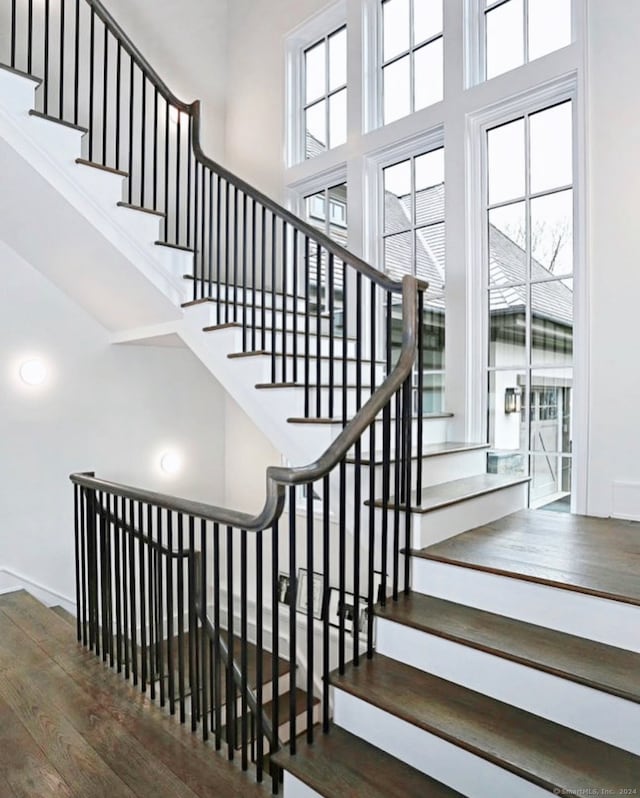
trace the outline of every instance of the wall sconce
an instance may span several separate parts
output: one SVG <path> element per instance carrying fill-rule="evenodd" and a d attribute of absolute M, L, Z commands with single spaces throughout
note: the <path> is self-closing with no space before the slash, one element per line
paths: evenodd
<path fill-rule="evenodd" d="M 40 386 L 44 384 L 48 375 L 47 365 L 40 358 L 34 358 L 24 361 L 19 368 L 19 374 L 21 379 L 26 385 L 33 386 Z"/>
<path fill-rule="evenodd" d="M 175 476 L 182 470 L 182 457 L 176 452 L 169 451 L 165 453 L 161 456 L 160 463 L 161 470 L 166 474 L 170 476 Z"/>
<path fill-rule="evenodd" d="M 510 387 L 505 389 L 505 414 L 520 413 L 522 406 L 522 397 L 521 390 L 518 386 L 514 388 Z"/>

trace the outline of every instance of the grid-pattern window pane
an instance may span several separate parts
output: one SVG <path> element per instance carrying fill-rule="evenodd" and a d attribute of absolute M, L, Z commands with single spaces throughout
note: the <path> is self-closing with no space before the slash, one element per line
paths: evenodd
<path fill-rule="evenodd" d="M 348 243 L 348 192 L 346 182 L 320 190 L 305 197 L 305 215 L 308 222 L 346 248 Z M 322 250 L 319 263 L 316 249 L 312 247 L 310 253 L 308 290 L 312 309 L 317 303 L 322 311 L 326 308 L 328 296 L 329 263 L 326 251 Z M 343 298 L 343 283 L 344 265 L 340 260 L 334 260 L 333 268 L 334 294 L 335 307 L 340 309 Z"/>
<path fill-rule="evenodd" d="M 424 357 L 423 392 L 423 409 L 428 412 L 443 410 L 444 400 L 445 334 L 445 211 L 444 148 L 440 148 L 391 164 L 383 170 L 384 207 L 383 234 L 383 255 L 385 271 L 398 281 L 409 272 L 430 284 L 426 294 L 422 329 Z M 399 351 L 401 343 L 401 308 L 393 307 L 394 348 Z"/>
<path fill-rule="evenodd" d="M 387 124 L 442 100 L 444 80 L 443 29 L 443 0 L 382 0 L 382 57 L 383 123 Z"/>
<path fill-rule="evenodd" d="M 347 30 L 344 26 L 305 50 L 304 55 L 305 82 L 304 87 L 304 132 L 305 136 L 304 149 L 306 158 L 312 158 L 327 150 L 341 145 L 346 142 L 347 134 Z"/>
<path fill-rule="evenodd" d="M 572 40 L 572 26 L 571 21 L 572 7 L 571 0 L 485 0 L 483 12 L 485 37 L 485 68 L 487 80 L 570 44 Z"/>
<path fill-rule="evenodd" d="M 573 218 L 574 214 L 572 102 L 567 101 L 487 131 L 487 212 L 489 344 L 489 436 L 494 449 L 489 456 L 489 470 L 504 473 L 527 473 L 532 474 L 531 505 L 540 506 L 570 494 L 573 376 Z"/>

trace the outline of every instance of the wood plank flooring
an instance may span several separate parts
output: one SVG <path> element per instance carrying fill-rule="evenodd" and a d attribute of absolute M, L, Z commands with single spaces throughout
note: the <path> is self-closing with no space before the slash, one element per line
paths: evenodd
<path fill-rule="evenodd" d="M 488 525 L 477 528 L 414 553 L 419 557 L 514 577 L 640 605 L 640 523 L 596 518 L 544 511 L 522 511 Z"/>
<path fill-rule="evenodd" d="M 245 774 L 186 729 L 103 665 L 101 661 L 77 645 L 72 626 L 22 591 L 0 597 L 0 796 L 10 798 L 59 798 L 150 798 L 189 798 L 209 796 L 265 796 L 269 790 L 254 783 L 253 774 Z"/>

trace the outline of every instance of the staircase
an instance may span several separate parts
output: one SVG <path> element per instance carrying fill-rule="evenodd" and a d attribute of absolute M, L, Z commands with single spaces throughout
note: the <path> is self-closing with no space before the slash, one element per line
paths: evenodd
<path fill-rule="evenodd" d="M 111 331 L 114 345 L 174 342 L 193 350 L 293 467 L 269 469 L 264 511 L 255 516 L 102 481 L 93 474 L 75 474 L 77 639 L 215 748 L 279 789 L 282 770 L 286 798 L 345 795 L 524 796 L 589 789 L 640 789 L 637 670 L 640 643 L 633 638 L 640 596 L 596 586 L 595 564 L 606 559 L 607 530 L 593 531 L 591 573 L 572 585 L 569 572 L 583 542 L 569 520 L 525 512 L 528 478 L 486 474 L 486 444 L 449 440 L 449 414 L 424 411 L 425 285 L 410 277 L 396 284 L 210 160 L 200 151 L 198 103 L 186 106 L 173 95 L 98 1 L 82 0 L 73 25 L 60 41 L 86 36 L 105 41 L 97 55 L 78 50 L 64 76 L 46 64 L 58 45 L 33 54 L 24 15 L 11 28 L 10 53 L 0 71 L 0 164 L 6 189 L 0 236 Z M 630 583 L 639 573 L 636 528 L 625 526 L 631 572 Z M 319 308 L 313 274 L 327 274 L 327 309 Z M 196 758 L 216 768 L 223 759 L 198 752 Z M 261 793 L 245 782 L 238 795 Z M 289 592 L 281 596 L 281 579 L 289 580 Z M 112 689 L 131 696 L 127 684 Z"/>

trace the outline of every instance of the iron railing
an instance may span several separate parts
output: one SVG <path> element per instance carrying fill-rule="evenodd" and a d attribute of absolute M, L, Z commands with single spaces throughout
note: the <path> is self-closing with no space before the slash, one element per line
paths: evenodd
<path fill-rule="evenodd" d="M 403 347 L 391 373 L 318 460 L 310 466 L 268 469 L 266 502 L 261 513 L 255 516 L 107 482 L 88 474 L 74 474 L 76 509 L 76 568 L 79 640 L 136 681 L 141 670 L 141 690 L 151 689 L 185 723 L 188 715 L 193 729 L 214 737 L 217 749 L 225 745 L 231 759 L 238 748 L 244 769 L 255 760 L 258 780 L 263 780 L 266 758 L 280 748 L 283 721 L 291 754 L 296 752 L 298 734 L 305 729 L 308 742 L 313 742 L 318 720 L 328 733 L 331 714 L 330 686 L 332 670 L 357 666 L 374 652 L 374 607 L 409 591 L 410 499 L 415 477 L 412 454 L 411 377 L 416 355 L 420 283 L 406 276 L 403 293 Z M 382 486 L 376 469 L 365 464 L 375 448 L 375 428 L 382 420 Z M 347 526 L 347 490 L 353 493 L 351 526 Z M 331 509 L 331 491 L 338 489 L 338 516 Z M 375 507 L 381 494 L 394 509 Z M 287 691 L 290 699 L 283 708 L 277 698 Z M 283 672 L 282 656 L 290 663 Z"/>

